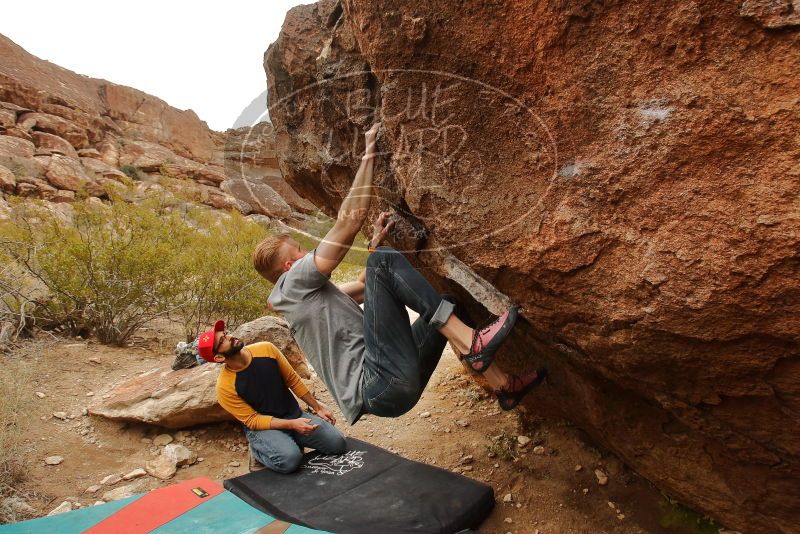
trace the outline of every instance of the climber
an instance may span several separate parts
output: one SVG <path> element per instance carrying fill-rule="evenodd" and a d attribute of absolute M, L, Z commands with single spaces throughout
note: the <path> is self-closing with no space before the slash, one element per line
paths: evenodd
<path fill-rule="evenodd" d="M 279 473 L 289 473 L 298 469 L 303 453 L 303 447 L 313 448 L 325 454 L 342 454 L 346 449 L 345 438 L 333 425 L 337 422 L 330 410 L 317 400 L 304 384 L 283 355 L 271 342 L 261 342 L 248 345 L 224 331 L 226 325 L 220 320 L 215 323 L 213 328 L 201 334 L 198 339 L 198 353 L 205 361 L 223 363 L 217 381 L 216 390 L 219 404 L 244 425 L 250 452 L 250 472 L 267 467 Z M 303 412 L 290 389 L 316 413 Z"/>
<path fill-rule="evenodd" d="M 453 298 L 439 295 L 425 278 L 398 251 L 380 245 L 394 225 L 391 212 L 382 212 L 374 222 L 367 267 L 356 282 L 335 286 L 328 279 L 349 250 L 365 221 L 372 197 L 372 183 L 378 124 L 365 133 L 366 149 L 350 190 L 341 205 L 336 222 L 315 250 L 309 253 L 287 234 L 267 238 L 258 245 L 253 256 L 254 268 L 275 285 L 267 301 L 270 308 L 283 315 L 300 347 L 352 425 L 365 413 L 386 417 L 397 417 L 407 412 L 417 403 L 439 360 L 448 341 L 474 371 L 482 373 L 493 388 L 500 405 L 505 411 L 514 408 L 524 396 L 544 379 L 547 371 L 543 368 L 522 376 L 507 374 L 492 363 L 493 355 L 509 334 L 517 318 L 518 309 L 515 305 L 485 327 L 471 329 L 454 314 L 456 304 Z M 419 318 L 410 325 L 406 307 L 419 313 Z"/>

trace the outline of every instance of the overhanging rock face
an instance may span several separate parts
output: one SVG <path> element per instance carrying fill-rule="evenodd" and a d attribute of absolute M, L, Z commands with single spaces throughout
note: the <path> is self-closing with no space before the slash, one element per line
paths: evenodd
<path fill-rule="evenodd" d="M 647 1 L 608 6 L 586 2 L 411 2 L 396 0 L 345 0 L 298 7 L 288 13 L 280 39 L 265 54 L 270 103 L 282 173 L 298 193 L 333 214 L 360 164 L 364 130 L 378 117 L 384 122 L 376 173 L 379 209 L 394 208 L 404 217 L 395 241 L 442 286 L 462 295 L 477 290 L 480 303 L 491 309 L 507 297 L 524 306 L 524 321 L 501 360 L 510 365 L 549 364 L 553 385 L 536 400 L 560 410 L 666 492 L 732 526 L 752 531 L 792 531 L 800 522 L 800 210 L 800 31 L 776 2 L 706 4 L 684 0 L 660 6 Z"/>

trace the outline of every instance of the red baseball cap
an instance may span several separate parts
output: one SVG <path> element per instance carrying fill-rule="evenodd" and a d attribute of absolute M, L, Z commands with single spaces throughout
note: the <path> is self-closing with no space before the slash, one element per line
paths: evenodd
<path fill-rule="evenodd" d="M 223 331 L 225 328 L 225 324 L 223 320 L 219 320 L 214 323 L 213 328 L 200 334 L 198 341 L 198 354 L 204 359 L 209 362 L 214 362 L 214 352 L 215 336 L 216 332 Z"/>

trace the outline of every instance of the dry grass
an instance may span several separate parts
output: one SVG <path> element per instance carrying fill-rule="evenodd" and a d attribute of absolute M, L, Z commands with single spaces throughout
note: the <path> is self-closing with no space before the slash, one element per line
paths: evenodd
<path fill-rule="evenodd" d="M 19 484 L 24 478 L 23 437 L 22 421 L 31 410 L 32 400 L 25 395 L 25 388 L 20 388 L 19 384 L 27 384 L 30 373 L 18 355 L 0 354 L 0 364 L 3 368 L 0 378 L 0 524 L 10 523 L 30 518 L 34 515 L 14 506 L 10 506 L 12 500 L 19 499 L 25 502 L 28 496 L 23 494 L 18 488 Z"/>

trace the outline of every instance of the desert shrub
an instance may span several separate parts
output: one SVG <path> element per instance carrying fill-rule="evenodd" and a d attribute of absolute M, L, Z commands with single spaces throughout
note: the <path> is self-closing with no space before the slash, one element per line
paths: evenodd
<path fill-rule="evenodd" d="M 56 215 L 26 206 L 19 206 L 12 224 L 4 233 L 16 243 L 17 247 L 6 247 L 5 251 L 44 291 L 35 297 L 37 315 L 42 322 L 59 325 L 74 334 L 92 331 L 104 343 L 124 344 L 139 328 L 154 318 L 164 316 L 178 303 L 181 273 L 176 270 L 176 258 L 189 249 L 194 231 L 183 222 L 178 212 L 167 209 L 155 199 L 150 199 L 139 205 L 116 202 L 110 206 L 76 202 L 72 224 L 66 224 Z"/>
<path fill-rule="evenodd" d="M 269 286 L 251 267 L 250 256 L 255 245 L 265 234 L 261 228 L 235 213 L 220 219 L 209 214 L 168 204 L 159 196 L 133 204 L 118 201 L 107 205 L 92 203 L 76 203 L 72 224 L 67 224 L 55 214 L 29 204 L 16 206 L 11 220 L 0 227 L 0 250 L 32 285 L 21 299 L 34 304 L 33 317 L 38 325 L 48 328 L 59 327 L 72 335 L 94 333 L 101 342 L 122 345 L 140 328 L 155 318 L 168 317 L 180 321 L 188 340 L 212 319 L 223 318 L 233 326 L 263 315 Z M 9 297 L 4 308 L 19 322 L 18 305 Z"/>
<path fill-rule="evenodd" d="M 138 181 L 143 179 L 143 174 L 141 170 L 136 167 L 132 165 L 123 165 L 120 169 L 120 171 L 133 180 L 137 180 Z"/>
<path fill-rule="evenodd" d="M 272 286 L 253 269 L 251 257 L 257 243 L 266 236 L 263 228 L 234 211 L 222 219 L 212 212 L 199 211 L 192 214 L 194 223 L 201 231 L 196 238 L 193 253 L 183 256 L 181 270 L 188 275 L 182 280 L 183 292 L 191 297 L 182 306 L 176 307 L 172 315 L 183 327 L 187 340 L 193 339 L 199 332 L 216 319 L 224 319 L 231 329 L 238 325 L 268 313 L 266 308 L 267 298 Z"/>

